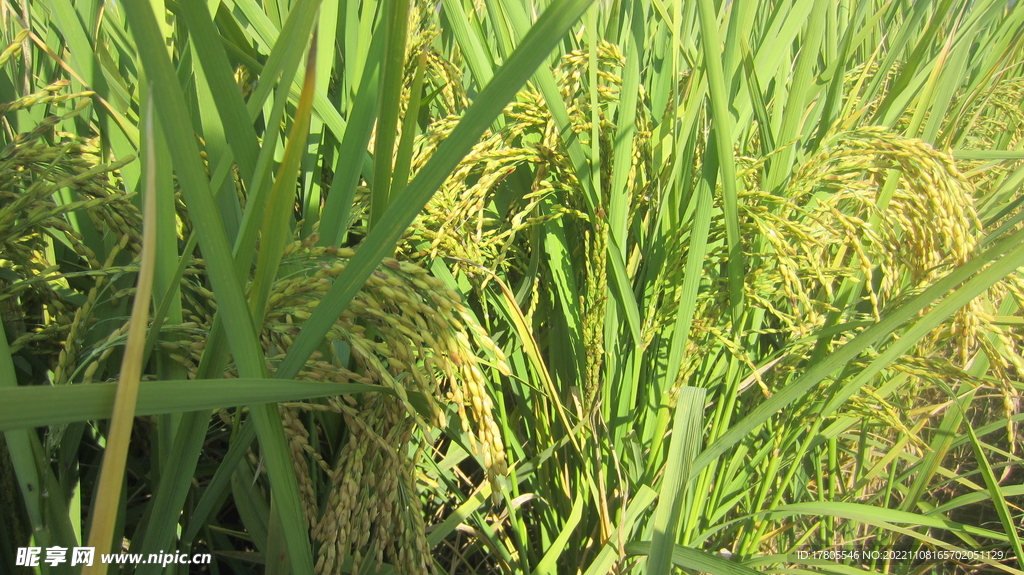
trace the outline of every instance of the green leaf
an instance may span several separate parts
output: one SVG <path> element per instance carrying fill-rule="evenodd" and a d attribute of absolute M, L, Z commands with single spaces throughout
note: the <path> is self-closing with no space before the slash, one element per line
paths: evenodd
<path fill-rule="evenodd" d="M 706 389 L 682 386 L 679 390 L 672 436 L 661 486 L 658 503 L 653 520 L 654 531 L 647 566 L 650 573 L 668 573 L 674 556 L 676 539 L 680 524 L 682 506 L 687 497 L 687 489 L 690 479 L 690 469 L 694 457 L 702 440 L 703 420 Z"/>
<path fill-rule="evenodd" d="M 721 177 L 728 255 L 728 274 L 731 316 L 734 330 L 739 330 L 744 307 L 743 284 L 745 273 L 739 229 L 737 178 L 731 137 L 734 119 L 729 108 L 731 100 L 721 60 L 718 56 L 720 52 L 720 43 L 715 9 L 712 0 L 697 0 L 701 35 L 705 54 L 704 65 L 708 80 L 714 132 L 714 144 L 717 150 Z"/>
<path fill-rule="evenodd" d="M 590 500 L 588 489 L 584 486 L 577 490 L 573 506 L 558 535 L 549 547 L 544 556 L 533 571 L 533 575 L 543 575 L 555 573 L 558 559 L 566 548 L 568 542 L 574 531 L 579 524 L 583 514 L 583 510 Z"/>
<path fill-rule="evenodd" d="M 148 381 L 141 383 L 136 414 L 142 416 L 215 409 L 226 407 L 299 400 L 345 394 L 372 393 L 390 393 L 387 389 L 373 385 L 327 383 L 259 378 L 241 378 L 237 379 Z M 71 422 L 104 419 L 110 416 L 116 383 L 96 383 L 96 384 L 61 386 L 27 386 L 0 389 L 0 431 L 12 430 Z"/>
<path fill-rule="evenodd" d="M 677 567 L 694 570 L 712 575 L 752 575 L 759 572 L 742 565 L 714 555 L 710 553 L 687 547 L 676 545 L 672 549 L 671 563 Z M 653 544 L 645 542 L 628 543 L 625 548 L 627 554 L 631 556 L 644 555 L 649 555 Z M 660 573 L 669 573 L 669 571 L 663 571 Z M 659 573 L 655 571 L 651 573 Z"/>

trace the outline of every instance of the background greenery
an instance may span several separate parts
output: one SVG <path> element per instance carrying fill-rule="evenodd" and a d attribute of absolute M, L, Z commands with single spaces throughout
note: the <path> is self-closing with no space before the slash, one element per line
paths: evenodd
<path fill-rule="evenodd" d="M 18 546 L 108 546 L 146 553 L 174 550 L 214 553 L 210 573 L 474 573 L 861 572 L 1022 572 L 1021 372 L 1024 236 L 1022 202 L 1024 9 L 1000 0 L 681 1 L 409 0 L 151 0 L 147 2 L 1 0 L 0 312 L 6 337 L 0 338 L 1 560 L 8 571 Z M 993 553 L 957 561 L 801 561 L 796 552 L 856 547 Z M 152 296 L 134 298 L 140 278 L 152 279 Z M 42 564 L 41 574 L 78 571 Z M 125 569 L 157 574 L 159 565 Z"/>

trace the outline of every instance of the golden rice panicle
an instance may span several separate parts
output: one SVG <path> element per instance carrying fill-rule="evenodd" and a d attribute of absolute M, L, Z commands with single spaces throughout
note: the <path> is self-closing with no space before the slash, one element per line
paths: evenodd
<path fill-rule="evenodd" d="M 312 536 L 319 542 L 316 573 L 336 573 L 349 558 L 357 569 L 362 561 L 391 562 L 402 573 L 430 573 L 432 566 L 416 490 L 415 469 L 424 456 L 423 444 L 414 451 L 411 446 L 419 432 L 446 426 L 445 407 L 452 402 L 491 482 L 507 472 L 503 443 L 483 370 L 487 364 L 500 373 L 510 374 L 505 355 L 462 302 L 461 296 L 416 264 L 386 257 L 326 336 L 333 350 L 343 343 L 347 359 L 315 353 L 298 373 L 301 379 L 382 386 L 388 393 L 368 393 L 330 398 L 321 402 L 283 405 L 281 415 Z M 314 246 L 315 238 L 287 245 L 283 262 L 293 271 L 271 287 L 261 337 L 270 370 L 287 355 L 302 322 L 310 316 L 355 252 L 348 248 Z M 163 346 L 167 353 L 194 373 L 202 352 L 202 336 L 210 329 L 210 316 L 199 309 L 214 306 L 213 295 L 199 285 L 189 285 L 182 295 L 210 302 L 204 306 L 190 299 L 197 311 L 188 313 L 197 322 L 174 327 L 182 337 Z M 339 457 L 329 466 L 299 414 L 304 410 L 321 410 L 341 414 L 345 423 Z M 426 400 L 427 416 L 422 415 L 408 400 L 413 391 Z M 316 484 L 327 485 L 324 508 L 317 508 Z"/>
<path fill-rule="evenodd" d="M 507 472 L 503 442 L 494 415 L 494 405 L 483 374 L 480 352 L 485 352 L 498 372 L 508 374 L 507 358 L 462 303 L 460 296 L 414 263 L 385 258 L 329 332 L 328 341 L 346 344 L 349 361 L 343 364 L 340 358 L 313 357 L 307 362 L 299 377 L 323 381 L 354 382 L 381 386 L 388 394 L 367 393 L 331 399 L 324 404 L 294 404 L 287 408 L 324 409 L 343 414 L 347 432 L 338 462 L 327 473 L 328 492 L 326 506 L 311 530 L 321 544 L 317 562 L 317 573 L 333 573 L 347 556 L 353 560 L 353 569 L 367 559 L 380 565 L 386 558 L 402 573 L 428 573 L 432 569 L 416 493 L 415 466 L 423 456 L 423 449 L 411 449 L 416 430 L 428 431 L 445 423 L 445 403 L 454 403 L 464 427 L 492 482 Z M 299 323 L 308 318 L 344 268 L 353 251 L 296 243 L 286 248 L 286 263 L 298 271 L 272 286 L 262 338 L 272 365 L 291 346 Z M 325 466 L 316 446 L 309 444 L 307 431 L 289 410 L 283 416 L 304 499 L 313 493 L 305 487 L 305 476 Z M 408 400 L 413 391 L 426 399 L 429 416 L 423 417 Z M 318 466 L 307 465 L 311 456 Z"/>
<path fill-rule="evenodd" d="M 560 139 L 560 129 L 553 121 L 542 94 L 526 88 L 503 112 L 507 121 L 501 129 L 487 132 L 473 148 L 426 205 L 423 214 L 414 221 L 403 242 L 407 253 L 419 255 L 443 253 L 450 258 L 455 269 L 474 274 L 481 265 L 496 272 L 506 271 L 518 260 L 527 258 L 526 245 L 518 236 L 526 229 L 567 214 L 587 218 L 579 209 L 583 204 L 582 188 Z M 577 133 L 590 133 L 591 113 L 584 83 L 590 63 L 589 50 L 583 49 L 566 56 L 556 70 L 560 90 L 570 116 L 570 127 Z M 600 144 L 610 158 L 614 131 L 612 107 L 618 101 L 624 57 L 619 47 L 602 40 L 598 46 L 599 103 L 602 133 Z M 491 206 L 500 184 L 525 164 L 538 166 L 531 191 L 508 208 L 503 218 L 495 218 Z M 433 123 L 421 138 L 413 163 L 413 169 L 422 167 L 458 123 L 457 115 Z M 639 170 L 651 171 L 649 154 L 644 151 L 649 145 L 649 123 L 641 109 L 638 116 L 634 158 L 628 158 L 634 174 Z M 646 201 L 647 194 L 636 193 L 638 205 Z M 483 275 L 479 287 L 486 286 L 492 277 Z M 430 244 L 426 251 L 419 248 L 422 243 Z M 643 179 L 631 175 L 629 182 Z"/>
<path fill-rule="evenodd" d="M 856 255 L 856 265 L 867 278 L 873 278 L 877 266 L 882 280 L 876 288 L 870 280 L 864 287 L 877 319 L 882 308 L 902 290 L 925 284 L 969 260 L 976 249 L 976 230 L 980 228 L 970 182 L 960 173 L 949 155 L 939 152 L 923 141 L 898 135 L 883 127 L 865 127 L 832 135 L 822 146 L 821 151 L 799 167 L 787 192 L 787 199 L 797 205 L 805 205 L 815 191 L 830 191 L 813 211 L 811 221 L 820 222 L 819 229 L 809 233 L 821 238 L 842 229 L 844 237 L 840 243 L 830 242 L 826 250 L 807 254 L 819 261 L 832 261 L 839 246 L 846 246 L 848 265 L 853 263 L 848 254 Z M 936 345 L 942 340 L 948 341 L 959 364 L 964 365 L 979 345 L 979 337 L 989 328 L 981 321 L 982 299 L 976 299 L 956 313 L 950 326 L 936 329 L 927 341 L 927 345 Z M 879 195 L 891 170 L 897 170 L 898 182 L 886 205 L 879 205 Z M 904 286 L 897 283 L 907 273 L 911 285 Z"/>
<path fill-rule="evenodd" d="M 973 119 L 969 124 L 970 129 L 964 141 L 964 149 L 998 149 L 1005 146 L 1005 149 L 1017 149 L 1024 133 L 1024 112 L 1019 105 L 1024 93 L 1024 79 L 1016 75 L 1006 75 L 1001 77 L 984 97 L 974 100 L 965 116 Z M 991 169 L 987 165 L 985 170 L 979 171 L 978 176 L 983 179 L 989 179 L 991 173 L 1001 174 L 1003 170 L 998 167 Z"/>
<path fill-rule="evenodd" d="M 327 504 L 322 517 L 312 530 L 313 537 L 321 543 L 316 569 L 317 574 L 337 573 L 344 558 L 348 554 L 352 536 L 352 517 L 357 503 L 363 470 L 363 464 L 371 441 L 360 441 L 361 430 L 360 426 L 352 426 L 352 436 L 344 446 L 331 475 L 331 488 L 328 495 Z"/>
<path fill-rule="evenodd" d="M 314 447 L 310 445 L 308 431 L 298 418 L 296 409 L 281 406 L 280 410 L 283 426 L 288 442 L 294 472 L 298 481 L 299 490 L 307 525 L 311 530 L 315 524 L 317 513 L 316 499 L 307 457 L 318 455 Z"/>
<path fill-rule="evenodd" d="M 105 164 L 96 138 L 91 139 L 59 131 L 61 125 L 84 111 L 92 92 L 62 93 L 71 83 L 59 79 L 37 92 L 0 105 L 0 114 L 46 105 L 50 113 L 30 131 L 12 135 L 0 151 L 0 264 L 8 273 L 7 279 L 0 279 L 0 313 L 4 318 L 11 353 L 26 349 L 46 367 L 38 376 L 58 385 L 91 381 L 100 371 L 115 346 L 109 338 L 86 346 L 87 336 L 96 321 L 96 308 L 110 305 L 116 297 L 130 295 L 131 291 L 122 291 L 112 297 L 104 288 L 110 287 L 110 279 L 124 270 L 111 270 L 116 257 L 130 261 L 139 251 L 141 218 L 129 194 L 118 183 L 118 170 L 135 159 L 131 156 Z M 95 230 L 111 240 L 104 253 L 96 254 L 68 217 L 73 213 L 90 220 Z M 66 274 L 69 261 L 82 282 L 92 282 L 81 306 L 72 306 L 59 292 L 72 288 Z M 48 427 L 45 444 L 48 452 L 56 448 L 67 426 L 62 424 Z M 21 51 L 22 43 L 16 42 L 0 53 L 0 67 Z M 58 239 L 68 248 L 62 256 L 52 248 Z M 16 38 L 25 39 L 28 31 L 20 31 Z M 79 100 L 74 107 L 59 104 Z"/>
<path fill-rule="evenodd" d="M 409 252 L 436 254 L 443 253 L 453 258 L 455 270 L 466 269 L 465 261 L 502 270 L 518 256 L 515 238 L 520 232 L 536 223 L 531 217 L 542 198 L 529 197 L 512 206 L 504 220 L 496 220 L 488 208 L 491 199 L 501 183 L 521 165 L 541 162 L 537 152 L 516 144 L 516 139 L 531 126 L 529 119 L 509 123 L 503 131 L 486 133 L 425 206 L 423 213 L 413 223 L 404 240 L 405 246 L 429 244 L 425 250 L 406 248 Z M 422 150 L 414 159 L 414 166 L 424 162 L 456 125 L 456 118 L 436 123 L 425 136 Z"/>

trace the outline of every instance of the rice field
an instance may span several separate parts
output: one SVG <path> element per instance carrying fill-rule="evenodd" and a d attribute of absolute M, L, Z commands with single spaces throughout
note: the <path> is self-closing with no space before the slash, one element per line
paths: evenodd
<path fill-rule="evenodd" d="M 23 575 L 474 574 L 1024 573 L 1024 409 L 1024 8 L 1002 0 L 213 0 L 0 0 L 0 572 Z M 151 556 L 210 557 L 191 563 L 146 560 Z M 77 547 L 94 551 L 93 561 L 71 561 Z"/>

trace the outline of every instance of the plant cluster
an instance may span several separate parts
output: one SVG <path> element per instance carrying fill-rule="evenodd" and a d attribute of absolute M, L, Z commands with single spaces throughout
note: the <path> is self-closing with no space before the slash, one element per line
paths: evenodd
<path fill-rule="evenodd" d="M 5 47 L 0 58 L 0 296 L 5 348 L 0 350 L 0 493 L 4 515 L 0 561 L 12 566 L 17 546 L 120 545 L 134 553 L 211 551 L 210 573 L 620 573 L 885 572 L 1022 572 L 1021 375 L 1024 371 L 1024 213 L 1020 196 L 1024 8 L 998 1 L 763 1 L 267 0 L 118 2 L 0 0 Z M 864 556 L 816 562 L 798 551 L 851 548 L 978 552 L 902 563 Z M 161 572 L 155 564 L 126 567 L 139 575 Z M 77 567 L 54 565 L 42 573 L 76 573 Z"/>

